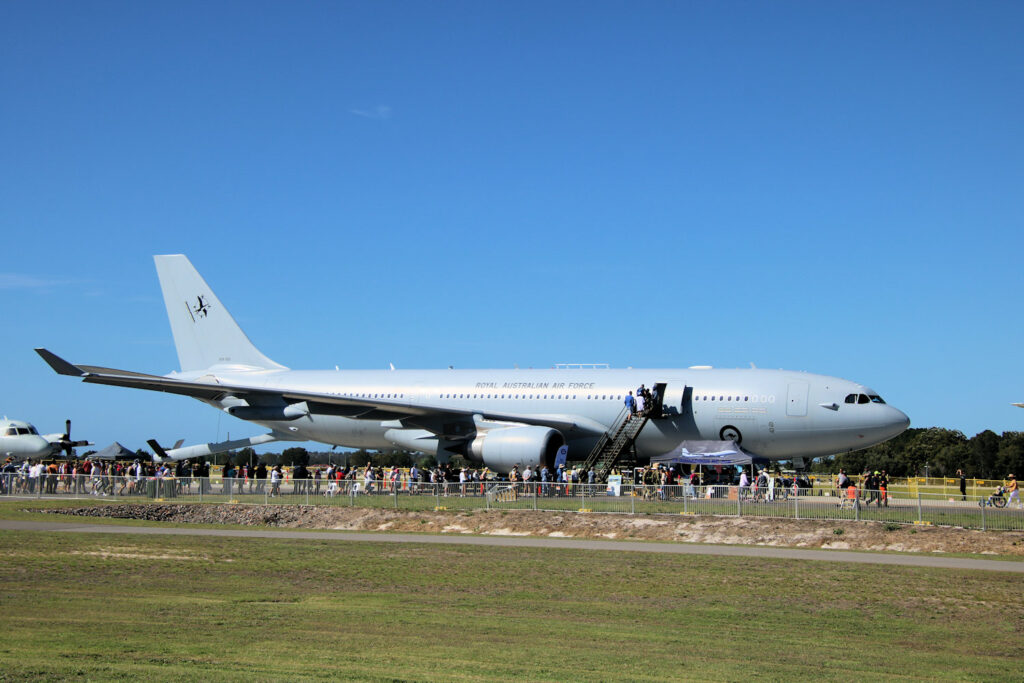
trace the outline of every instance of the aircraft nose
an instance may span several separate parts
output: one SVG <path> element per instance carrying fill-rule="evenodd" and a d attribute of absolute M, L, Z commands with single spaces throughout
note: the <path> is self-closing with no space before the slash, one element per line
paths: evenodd
<path fill-rule="evenodd" d="M 890 439 L 904 432 L 910 425 L 910 418 L 903 412 L 889 405 L 889 414 L 886 425 L 886 430 L 891 433 Z"/>

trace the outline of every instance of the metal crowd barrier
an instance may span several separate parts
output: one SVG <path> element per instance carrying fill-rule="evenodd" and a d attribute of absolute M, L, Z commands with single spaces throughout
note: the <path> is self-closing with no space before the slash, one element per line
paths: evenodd
<path fill-rule="evenodd" d="M 827 492 L 777 488 L 770 491 L 726 485 L 692 486 L 685 484 L 669 486 L 643 486 L 624 483 L 616 490 L 605 485 L 553 482 L 512 483 L 495 481 L 436 483 L 350 479 L 340 481 L 201 478 L 167 478 L 120 476 L 60 475 L 44 474 L 36 479 L 20 473 L 1 473 L 0 496 L 11 498 L 61 499 L 96 499 L 137 502 L 144 501 L 324 505 L 422 510 L 486 509 L 608 513 L 740 516 L 818 520 L 874 521 L 887 523 L 952 526 L 988 530 L 1024 530 L 1024 510 L 1016 503 L 998 507 L 990 503 L 990 495 L 963 497 L 959 494 L 866 492 L 859 489 Z"/>

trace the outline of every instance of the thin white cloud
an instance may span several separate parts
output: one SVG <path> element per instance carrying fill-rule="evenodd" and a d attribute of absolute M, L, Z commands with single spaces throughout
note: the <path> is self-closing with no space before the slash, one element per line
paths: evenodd
<path fill-rule="evenodd" d="M 34 276 L 15 273 L 0 273 L 0 290 L 21 290 L 40 289 L 71 284 L 71 281 L 67 280 L 44 279 Z"/>
<path fill-rule="evenodd" d="M 358 109 L 354 108 L 349 110 L 351 114 L 364 118 L 376 120 L 387 120 L 391 118 L 392 110 L 390 106 L 386 105 L 378 105 L 368 109 Z"/>

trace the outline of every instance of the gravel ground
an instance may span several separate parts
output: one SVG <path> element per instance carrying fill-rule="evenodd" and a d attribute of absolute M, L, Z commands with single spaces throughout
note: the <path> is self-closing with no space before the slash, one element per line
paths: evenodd
<path fill-rule="evenodd" d="M 880 551 L 961 553 L 1024 556 L 1024 535 L 1020 532 L 987 532 L 946 527 L 889 527 L 880 523 L 717 517 L 690 517 L 512 511 L 409 511 L 344 507 L 165 504 L 118 504 L 114 505 L 45 510 L 56 514 L 197 524 L 225 524 L 303 529 L 332 529 L 354 531 L 381 531 L 663 541 L 722 544 Z"/>

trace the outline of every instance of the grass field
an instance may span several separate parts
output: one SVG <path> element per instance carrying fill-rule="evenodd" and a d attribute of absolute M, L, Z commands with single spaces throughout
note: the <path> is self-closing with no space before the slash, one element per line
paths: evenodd
<path fill-rule="evenodd" d="M 1022 630 L 1019 575 L 771 560 L 582 551 L 219 538 L 77 535 L 0 531 L 2 680 L 113 679 L 203 680 L 635 680 L 862 679 L 866 676 L 964 680 L 1019 679 Z"/>

